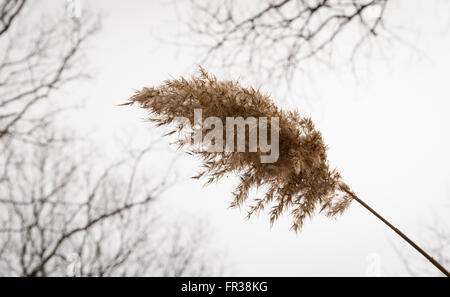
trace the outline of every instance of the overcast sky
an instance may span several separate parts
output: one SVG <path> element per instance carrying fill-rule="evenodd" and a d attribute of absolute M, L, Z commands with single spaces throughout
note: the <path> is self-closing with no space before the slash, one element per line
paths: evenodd
<path fill-rule="evenodd" d="M 402 39 L 392 43 L 382 52 L 361 60 L 356 76 L 341 62 L 333 69 L 318 67 L 311 76 L 312 83 L 301 81 L 294 83 L 294 98 L 272 98 L 284 106 L 298 109 L 301 113 L 312 117 L 329 147 L 329 163 L 341 172 L 345 180 L 361 198 L 426 248 L 425 227 L 438 215 L 449 222 L 450 186 L 450 132 L 450 83 L 450 2 L 412 0 L 388 3 L 386 20 Z M 405 244 L 389 229 L 355 202 L 339 219 L 329 219 L 319 215 L 308 221 L 299 235 L 290 230 L 290 218 L 281 219 L 271 230 L 267 217 L 262 214 L 247 221 L 244 212 L 228 208 L 236 181 L 233 177 L 204 188 L 201 181 L 188 179 L 199 170 L 199 164 L 188 156 L 182 156 L 176 166 L 180 173 L 180 182 L 163 196 L 161 205 L 175 215 L 205 219 L 215 231 L 215 245 L 228 251 L 230 274 L 241 276 L 364 276 L 371 263 L 378 260 L 383 275 L 405 275 L 405 271 L 391 245 L 396 245 L 414 261 L 424 263 L 422 257 Z M 177 41 L 177 34 L 185 29 L 178 16 L 187 10 L 185 1 L 141 1 L 97 0 L 82 2 L 83 8 L 100 12 L 103 16 L 102 29 L 94 38 L 87 52 L 91 66 L 95 71 L 93 80 L 70 92 L 67 97 L 86 99 L 86 109 L 72 118 L 68 124 L 87 131 L 92 130 L 103 145 L 113 150 L 116 141 L 130 138 L 134 142 L 145 141 L 160 132 L 142 120 L 143 113 L 136 108 L 116 107 L 134 93 L 135 89 L 156 85 L 169 78 L 192 74 L 196 69 L 198 50 L 172 44 L 161 40 Z M 223 73 L 218 69 L 213 69 L 216 76 L 229 78 L 246 76 L 242 73 Z M 46 0 L 42 6 L 49 11 L 60 6 L 58 0 Z M 165 157 L 147 166 L 163 170 L 168 161 Z M 283 93 L 265 86 L 266 90 L 276 94 Z M 167 150 L 174 151 L 173 147 L 167 146 Z"/>

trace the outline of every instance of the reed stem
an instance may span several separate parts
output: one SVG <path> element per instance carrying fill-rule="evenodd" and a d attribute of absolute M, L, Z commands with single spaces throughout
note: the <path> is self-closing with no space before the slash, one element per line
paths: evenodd
<path fill-rule="evenodd" d="M 346 187 L 340 187 L 340 189 L 349 195 L 360 204 L 388 226 L 407 242 L 413 247 L 437 268 L 444 274 L 448 277 L 450 277 L 450 273 L 438 262 L 421 248 L 407 236 L 397 228 L 390 223 L 378 213 L 364 202 L 360 199 Z"/>

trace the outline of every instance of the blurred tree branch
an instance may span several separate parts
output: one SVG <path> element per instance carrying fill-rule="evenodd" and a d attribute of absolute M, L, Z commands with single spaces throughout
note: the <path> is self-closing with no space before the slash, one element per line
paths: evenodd
<path fill-rule="evenodd" d="M 159 217 L 150 207 L 154 202 L 173 182 L 165 176 L 160 180 L 146 177 L 138 167 L 146 156 L 152 153 L 153 145 L 114 163 L 106 167 L 96 164 L 93 153 L 85 153 L 80 158 L 81 149 L 73 150 L 74 143 L 70 141 L 44 146 L 31 146 L 20 154 L 15 153 L 8 170 L 8 181 L 0 185 L 0 275 L 35 276 L 58 276 L 65 275 L 68 255 L 77 254 L 80 267 L 80 275 L 85 276 L 137 276 L 157 274 L 175 276 L 180 276 L 188 272 L 190 276 L 208 274 L 213 272 L 208 268 L 216 266 L 206 264 L 203 257 L 208 254 L 202 247 L 205 239 L 198 230 L 190 230 L 179 225 L 173 230 L 158 223 Z M 179 242 L 182 234 L 187 241 Z M 174 252 L 164 253 L 166 249 Z"/>
<path fill-rule="evenodd" d="M 99 19 L 86 12 L 80 19 L 71 19 L 65 16 L 51 24 L 32 24 L 30 28 L 21 23 L 20 13 L 23 9 L 25 1 L 6 1 L 0 8 L 3 12 L 2 21 L 5 17 L 4 25 L 0 39 L 0 47 L 2 51 L 0 58 L 0 139 L 6 136 L 14 137 L 18 139 L 22 136 L 29 134 L 36 127 L 44 124 L 48 118 L 54 116 L 55 112 L 51 110 L 44 116 L 39 110 L 37 118 L 33 113 L 42 101 L 49 98 L 52 92 L 61 88 L 71 82 L 88 76 L 83 63 L 83 48 L 88 39 L 99 29 Z"/>
<path fill-rule="evenodd" d="M 155 201 L 166 189 L 175 183 L 171 178 L 171 166 L 167 166 L 167 175 L 149 176 L 139 165 L 155 151 L 154 143 L 139 151 L 126 151 L 120 160 L 104 161 L 92 142 L 81 142 L 76 139 L 76 131 L 58 129 L 58 115 L 73 108 L 74 103 L 68 104 L 56 91 L 69 89 L 71 83 L 90 76 L 86 68 L 84 49 L 88 41 L 99 28 L 98 18 L 84 11 L 80 18 L 62 17 L 58 19 L 46 18 L 45 22 L 39 24 L 35 15 L 24 15 L 29 1 L 3 1 L 0 5 L 0 227 L 0 276 L 62 276 L 66 275 L 101 276 L 187 275 L 192 276 L 211 275 L 215 266 L 206 264 L 208 252 L 204 247 L 205 238 L 197 236 L 199 232 L 180 225 L 173 230 L 173 220 L 166 226 L 154 208 Z M 178 253 L 165 253 L 173 249 Z M 180 233 L 185 240 L 180 241 Z"/>
<path fill-rule="evenodd" d="M 0 4 L 0 35 L 4 34 L 10 27 L 14 20 L 20 12 L 24 6 L 25 2 L 25 0 L 7 0 Z"/>
<path fill-rule="evenodd" d="M 379 37 L 379 33 L 384 28 L 383 17 L 387 0 L 277 0 L 254 1 L 250 3 L 230 0 L 216 1 L 205 1 L 191 0 L 193 14 L 187 23 L 190 31 L 207 41 L 206 48 L 206 53 L 203 63 L 219 60 L 221 67 L 244 67 L 266 80 L 283 80 L 289 85 L 296 71 L 300 69 L 303 61 L 314 58 L 322 62 L 333 53 L 333 49 L 339 41 L 353 42 L 353 45 L 344 44 L 348 51 L 350 58 L 354 57 L 360 47 L 372 37 Z"/>

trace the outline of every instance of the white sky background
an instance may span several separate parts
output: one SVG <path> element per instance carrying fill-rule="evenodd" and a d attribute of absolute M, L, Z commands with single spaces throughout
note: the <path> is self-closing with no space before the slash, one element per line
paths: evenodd
<path fill-rule="evenodd" d="M 433 223 L 433 217 L 436 213 L 449 223 L 450 195 L 450 132 L 450 82 L 450 2 L 413 0 L 388 3 L 386 21 L 403 27 L 401 36 L 411 45 L 397 41 L 381 55 L 375 54 L 358 69 L 358 81 L 347 67 L 314 69 L 315 85 L 309 87 L 307 96 L 300 96 L 289 105 L 312 117 L 330 148 L 329 155 L 330 164 L 340 171 L 346 181 L 360 197 L 408 235 L 427 248 L 425 225 Z M 188 156 L 182 156 L 176 166 L 180 173 L 180 182 L 162 197 L 161 206 L 175 215 L 183 214 L 188 221 L 191 217 L 209 219 L 215 234 L 215 246 L 227 249 L 231 276 L 364 276 L 372 253 L 379 255 L 383 275 L 405 275 L 405 271 L 392 247 L 394 243 L 409 256 L 410 260 L 427 265 L 419 254 L 414 251 L 381 222 L 355 202 L 339 219 L 329 219 L 319 215 L 306 223 L 301 233 L 297 235 L 289 230 L 290 218 L 282 219 L 270 230 L 267 216 L 263 215 L 244 221 L 245 212 L 227 209 L 235 182 L 234 178 L 203 188 L 202 181 L 189 180 L 199 169 L 198 164 Z M 166 79 L 195 72 L 196 51 L 160 42 L 157 36 L 172 40 L 183 28 L 174 9 L 174 1 L 139 1 L 98 0 L 82 2 L 84 7 L 103 13 L 102 29 L 91 41 L 87 54 L 90 60 L 89 67 L 95 69 L 93 80 L 67 93 L 67 98 L 86 98 L 86 109 L 66 120 L 66 124 L 82 131 L 90 131 L 108 151 L 114 151 L 118 142 L 144 143 L 158 131 L 142 121 L 143 113 L 136 108 L 116 107 L 134 93 L 134 89 L 156 85 Z M 60 9 L 62 1 L 42 0 L 39 5 L 47 11 Z M 167 153 L 162 153 L 165 157 L 158 158 L 148 166 L 162 171 L 167 165 Z M 178 1 L 179 13 L 183 14 L 185 1 Z M 227 78 L 237 78 L 241 73 L 227 73 Z M 220 71 L 214 73 L 221 77 Z"/>

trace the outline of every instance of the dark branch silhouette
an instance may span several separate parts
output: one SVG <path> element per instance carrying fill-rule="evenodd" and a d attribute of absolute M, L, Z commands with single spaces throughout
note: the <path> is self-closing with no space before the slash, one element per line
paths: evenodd
<path fill-rule="evenodd" d="M 80 140 L 77 132 L 62 126 L 60 116 L 65 115 L 79 104 L 61 96 L 60 90 L 69 91 L 72 83 L 90 76 L 84 59 L 86 44 L 99 28 L 98 19 L 86 11 L 78 18 L 46 19 L 46 24 L 28 23 L 21 12 L 27 8 L 26 1 L 7 1 L 0 4 L 0 137 L 0 276 L 138 276 L 155 275 L 186 276 L 217 275 L 217 265 L 206 265 L 209 253 L 205 248 L 206 235 L 202 226 L 192 229 L 173 220 L 164 221 L 154 205 L 163 192 L 174 184 L 171 167 L 167 165 L 167 175 L 150 176 L 139 166 L 154 150 L 155 141 L 145 148 L 137 151 L 129 148 L 118 158 L 106 161 L 103 154 L 96 149 L 96 143 L 88 138 Z"/>
<path fill-rule="evenodd" d="M 11 25 L 23 8 L 25 3 L 25 0 L 7 0 L 0 4 L 0 35 L 5 34 L 3 33 L 7 32 Z"/>
<path fill-rule="evenodd" d="M 88 76 L 87 70 L 83 69 L 84 45 L 99 28 L 99 23 L 97 18 L 87 13 L 79 20 L 64 17 L 51 24 L 44 25 L 36 24 L 31 29 L 23 25 L 17 27 L 12 25 L 13 21 L 18 22 L 20 18 L 19 13 L 24 5 L 24 1 L 8 1 L 2 7 L 5 12 L 6 24 L 3 29 L 5 33 L 0 35 L 2 51 L 0 55 L 0 139 L 7 136 L 19 139 L 31 133 L 36 126 L 44 125 L 48 117 L 54 116 L 55 110 L 48 106 L 43 107 L 43 103 L 55 92 L 72 82 Z M 12 16 L 8 17 L 12 9 L 11 4 L 20 2 L 20 5 Z M 45 114 L 38 108 L 46 109 Z"/>
<path fill-rule="evenodd" d="M 289 85 L 296 71 L 300 70 L 303 62 L 312 58 L 322 61 L 327 60 L 338 42 L 351 43 L 350 47 L 347 43 L 343 45 L 349 52 L 349 58 L 353 57 L 364 42 L 373 37 L 378 37 L 380 31 L 383 31 L 383 15 L 388 0 L 325 0 L 317 1 L 295 0 L 276 0 L 256 1 L 251 3 L 238 1 L 210 1 L 204 2 L 191 0 L 193 15 L 187 23 L 189 30 L 206 41 L 206 54 L 202 63 L 219 61 L 221 67 L 242 67 L 252 72 L 258 77 L 267 80 L 285 80 Z"/>

